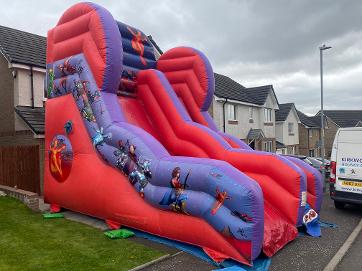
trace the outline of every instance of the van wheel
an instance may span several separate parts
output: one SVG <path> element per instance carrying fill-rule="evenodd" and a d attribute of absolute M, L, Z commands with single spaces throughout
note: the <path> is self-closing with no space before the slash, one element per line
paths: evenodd
<path fill-rule="evenodd" d="M 335 208 L 340 209 L 344 209 L 345 205 L 345 203 L 343 202 L 338 201 L 334 201 Z"/>

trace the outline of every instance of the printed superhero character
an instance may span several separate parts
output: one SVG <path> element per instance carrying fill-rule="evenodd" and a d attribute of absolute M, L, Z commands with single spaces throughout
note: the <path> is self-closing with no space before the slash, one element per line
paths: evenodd
<path fill-rule="evenodd" d="M 96 147 L 99 145 L 103 145 L 105 139 L 113 137 L 111 133 L 105 134 L 104 135 L 103 128 L 102 126 L 99 130 L 97 129 L 95 129 L 96 133 L 92 138 L 93 146 Z"/>
<path fill-rule="evenodd" d="M 58 65 L 58 68 L 62 74 L 64 76 L 68 74 L 73 74 L 77 71 L 75 66 L 74 66 L 70 64 L 71 57 L 67 59 L 66 59 L 63 64 Z"/>
<path fill-rule="evenodd" d="M 92 105 L 95 102 L 99 101 L 100 97 L 100 94 L 98 90 L 97 90 L 93 93 L 95 94 L 93 94 L 88 91 L 89 101 Z"/>
<path fill-rule="evenodd" d="M 54 91 L 56 95 L 61 95 L 67 92 L 67 90 L 66 86 L 67 80 L 66 78 L 61 78 L 63 79 L 60 79 L 58 86 L 54 85 Z"/>
<path fill-rule="evenodd" d="M 229 195 L 228 197 L 226 191 L 220 192 L 218 188 L 216 188 L 216 201 L 211 211 L 211 214 L 214 215 L 216 214 L 219 209 L 223 204 L 226 199 L 230 199 Z"/>
<path fill-rule="evenodd" d="M 150 168 L 150 161 L 146 160 L 144 162 L 140 162 L 138 159 L 138 166 L 136 170 L 132 171 L 129 177 L 130 180 L 132 184 L 138 183 L 138 190 L 141 197 L 144 198 L 144 189 L 147 185 L 152 175 Z"/>
<path fill-rule="evenodd" d="M 84 106 L 81 110 L 81 114 L 83 118 L 84 118 L 89 122 L 96 122 L 95 116 L 94 116 L 90 106 Z"/>
<path fill-rule="evenodd" d="M 180 180 L 180 167 L 175 167 L 173 170 L 171 175 L 172 177 L 170 181 L 170 185 L 172 189 L 166 192 L 163 197 L 161 201 L 158 203 L 161 205 L 169 205 L 173 211 L 187 214 L 187 212 L 185 211 L 187 196 L 184 192 L 184 190 L 188 187 L 187 182 L 187 180 L 191 172 L 191 169 L 186 176 L 183 185 Z"/>
<path fill-rule="evenodd" d="M 128 154 L 128 158 L 126 162 L 126 164 L 124 170 L 125 174 L 128 175 L 137 168 L 137 157 L 135 152 L 136 150 L 136 146 L 132 144 L 130 146 L 129 144 Z"/>
<path fill-rule="evenodd" d="M 136 32 L 128 26 L 126 27 L 133 36 L 131 43 L 133 49 L 139 54 L 142 64 L 146 66 L 147 64 L 147 63 L 144 57 L 143 58 L 144 52 L 144 46 L 143 42 L 147 41 L 147 38 L 143 36 L 141 32 L 139 31 Z"/>
<path fill-rule="evenodd" d="M 252 220 L 252 218 L 246 214 L 245 213 L 241 213 L 237 211 L 231 211 L 231 215 L 235 216 L 239 218 L 245 222 L 251 222 Z"/>
<path fill-rule="evenodd" d="M 64 128 L 67 135 L 71 133 L 73 128 L 73 122 L 70 120 L 69 120 L 65 123 Z"/>
<path fill-rule="evenodd" d="M 63 178 L 62 165 L 62 161 L 61 152 L 66 149 L 66 145 L 58 139 L 55 139 L 52 143 L 50 147 L 50 152 L 49 150 L 50 158 L 50 169 L 52 173 L 58 173 L 61 178 Z"/>
<path fill-rule="evenodd" d="M 151 167 L 150 169 L 151 164 L 149 160 L 142 158 L 138 159 L 136 153 L 136 146 L 132 144 L 130 146 L 128 140 L 125 145 L 121 139 L 118 142 L 119 149 L 113 152 L 116 157 L 117 155 L 116 166 L 122 170 L 125 175 L 128 175 L 129 180 L 132 185 L 138 184 L 138 190 L 142 199 L 144 196 L 144 189 L 147 185 L 152 176 Z"/>

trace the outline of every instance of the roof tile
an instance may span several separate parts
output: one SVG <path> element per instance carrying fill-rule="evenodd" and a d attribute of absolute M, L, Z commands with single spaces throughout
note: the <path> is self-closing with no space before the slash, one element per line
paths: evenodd
<path fill-rule="evenodd" d="M 15 63 L 36 66 L 36 67 L 45 68 L 46 62 L 46 37 L 41 36 L 3 26 L 0 26 L 0 52 L 4 54 L 4 55 L 10 63 Z"/>

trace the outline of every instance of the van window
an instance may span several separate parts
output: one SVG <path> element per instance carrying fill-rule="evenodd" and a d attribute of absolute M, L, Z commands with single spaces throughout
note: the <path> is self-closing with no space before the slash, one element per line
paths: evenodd
<path fill-rule="evenodd" d="M 362 142 L 362 130 L 341 130 L 339 133 L 338 138 L 338 142 L 352 143 L 357 144 L 361 144 Z"/>

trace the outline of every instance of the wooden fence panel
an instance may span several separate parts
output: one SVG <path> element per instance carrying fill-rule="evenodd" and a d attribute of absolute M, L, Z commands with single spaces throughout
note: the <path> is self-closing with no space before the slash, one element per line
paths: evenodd
<path fill-rule="evenodd" d="M 21 189 L 34 192 L 40 194 L 40 176 L 39 145 L 33 145 L 31 146 L 4 146 L 0 147 L 0 184 Z"/>

